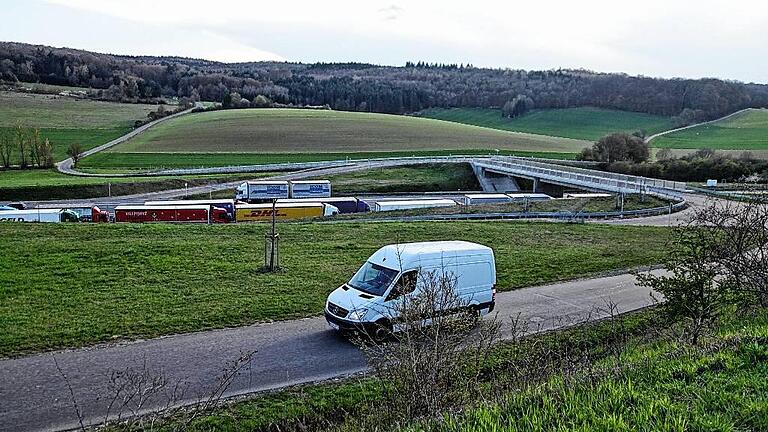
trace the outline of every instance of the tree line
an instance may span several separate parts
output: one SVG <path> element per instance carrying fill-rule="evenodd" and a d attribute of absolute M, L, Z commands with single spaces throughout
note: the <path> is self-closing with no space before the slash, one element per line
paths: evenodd
<path fill-rule="evenodd" d="M 261 96 L 259 103 L 268 100 L 278 104 L 329 106 L 334 109 L 402 114 L 434 107 L 463 107 L 506 108 L 504 115 L 517 116 L 532 108 L 560 108 L 591 106 L 675 117 L 680 124 L 715 118 L 743 108 L 768 106 L 768 86 L 715 79 L 665 79 L 577 70 L 527 71 L 523 70 L 478 68 L 471 65 L 441 64 L 411 61 L 404 67 L 380 66 L 362 63 L 321 63 L 311 64 L 272 62 L 225 63 L 176 57 L 137 57 L 102 54 L 79 50 L 5 42 L 0 45 L 0 79 L 95 88 L 99 97 L 110 100 L 135 101 L 163 97 L 176 97 L 192 101 L 202 100 L 221 102 L 236 92 L 241 97 L 240 104 L 252 103 Z"/>
<path fill-rule="evenodd" d="M 43 137 L 39 128 L 27 128 L 19 124 L 10 129 L 0 129 L 0 158 L 3 168 L 10 168 L 13 162 L 18 161 L 19 168 L 24 169 L 37 167 L 42 168 L 49 168 L 54 166 L 53 147 L 49 139 Z"/>
<path fill-rule="evenodd" d="M 632 175 L 679 181 L 690 181 L 701 182 L 711 179 L 733 182 L 768 182 L 768 161 L 756 158 L 748 151 L 738 155 L 727 154 L 708 149 L 701 149 L 689 154 L 677 157 L 668 149 L 660 149 L 656 154 L 656 160 L 650 161 L 650 146 L 641 136 L 622 133 L 615 133 L 603 137 L 588 148 L 583 149 L 577 158 L 581 160 L 602 162 L 603 168 L 608 171 Z"/>

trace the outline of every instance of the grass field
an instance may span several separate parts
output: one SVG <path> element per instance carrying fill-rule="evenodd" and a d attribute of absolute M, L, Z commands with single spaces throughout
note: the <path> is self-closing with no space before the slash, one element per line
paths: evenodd
<path fill-rule="evenodd" d="M 436 419 L 411 419 L 411 424 L 392 426 L 382 390 L 385 384 L 373 377 L 363 377 L 296 387 L 256 396 L 250 400 L 229 404 L 200 415 L 191 425 L 190 431 L 242 432 L 255 430 L 316 431 L 396 430 L 441 432 L 530 431 L 763 431 L 768 429 L 768 317 L 765 312 L 750 316 L 737 315 L 723 323 L 700 347 L 687 346 L 656 331 L 674 324 L 652 309 L 606 321 L 529 337 L 515 343 L 503 342 L 494 349 L 489 360 L 482 364 L 480 396 L 471 406 L 460 406 Z M 576 352 L 592 361 L 592 365 L 568 364 L 571 372 L 567 375 L 554 368 L 548 371 L 544 359 L 554 359 L 554 363 Z M 177 420 L 161 426 L 160 430 L 171 431 L 180 424 Z M 616 343 L 616 329 L 622 331 L 623 342 Z"/>
<path fill-rule="evenodd" d="M 404 157 L 428 157 L 458 155 L 509 155 L 558 159 L 572 159 L 576 158 L 576 153 L 534 152 L 528 151 L 509 151 L 501 150 L 497 152 L 484 149 L 465 149 L 463 150 L 401 151 L 374 152 L 320 153 L 266 153 L 262 154 L 254 153 L 121 153 L 103 152 L 88 157 L 79 162 L 79 167 L 86 171 L 93 171 L 101 169 L 120 169 L 124 171 L 152 170 L 168 168 L 208 167 L 242 165 L 254 165 L 276 163 L 290 163 L 335 160 Z"/>
<path fill-rule="evenodd" d="M 724 120 L 676 132 L 654 139 L 651 143 L 653 147 L 680 149 L 699 149 L 704 148 L 730 150 L 768 150 L 768 109 L 754 109 L 739 114 Z"/>
<path fill-rule="evenodd" d="M 275 174 L 270 172 L 260 173 L 179 176 L 135 177 L 80 177 L 64 175 L 55 170 L 11 170 L 9 171 L 0 171 L 0 202 L 7 201 L 35 201 L 39 200 L 89 198 L 109 196 L 116 196 L 181 188 L 187 183 L 190 187 L 236 180 L 241 179 L 253 179 Z M 233 190 L 223 191 L 228 199 L 233 196 Z"/>
<path fill-rule="evenodd" d="M 9 130 L 19 123 L 26 127 L 40 128 L 42 137 L 50 140 L 53 145 L 55 160 L 65 159 L 66 150 L 70 143 L 79 142 L 86 149 L 102 144 L 120 136 L 132 129 L 135 121 L 146 118 L 149 112 L 157 109 L 156 105 L 129 104 L 95 101 L 54 95 L 23 93 L 0 91 L 0 129 Z"/>
<path fill-rule="evenodd" d="M 513 133 L 413 117 L 380 114 L 319 110 L 281 109 L 245 109 L 197 113 L 168 121 L 129 141 L 113 148 L 109 152 L 184 153 L 296 153 L 408 151 L 423 150 L 489 149 L 561 152 L 577 152 L 586 145 L 578 140 Z"/>
<path fill-rule="evenodd" d="M 495 129 L 595 141 L 605 135 L 615 132 L 624 132 L 631 133 L 642 130 L 650 134 L 674 128 L 669 118 L 641 113 L 586 107 L 580 108 L 535 110 L 523 116 L 512 119 L 501 117 L 500 110 L 494 109 L 472 108 L 430 109 L 421 112 L 420 116 Z"/>
<path fill-rule="evenodd" d="M 278 319 L 286 319 L 320 314 L 327 294 L 346 280 L 373 251 L 385 244 L 401 241 L 464 239 L 492 246 L 496 252 L 499 288 L 505 290 L 657 262 L 662 258 L 669 232 L 666 228 L 530 223 L 513 224 L 505 222 L 395 223 L 365 224 L 352 222 L 332 224 L 280 224 L 282 271 L 272 274 L 260 273 L 264 224 L 215 225 L 211 226 L 162 224 L 152 225 L 34 224 L 0 223 L 0 334 L 0 356 L 67 346 L 80 346 L 117 338 L 137 338 Z"/>
<path fill-rule="evenodd" d="M 19 82 L 7 82 L 2 84 L 1 89 L 20 92 L 47 94 L 57 95 L 63 92 L 73 92 L 83 94 L 95 93 L 98 91 L 92 88 L 68 86 L 41 83 Z"/>
<path fill-rule="evenodd" d="M 481 190 L 471 166 L 467 164 L 454 164 L 429 164 L 399 167 L 374 169 L 325 177 L 332 182 L 334 195 L 339 195 L 402 192 L 462 191 L 474 191 Z"/>

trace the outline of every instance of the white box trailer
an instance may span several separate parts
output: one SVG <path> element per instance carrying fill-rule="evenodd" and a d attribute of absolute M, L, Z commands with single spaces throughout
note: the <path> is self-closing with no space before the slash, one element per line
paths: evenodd
<path fill-rule="evenodd" d="M 465 204 L 468 205 L 491 204 L 502 203 L 507 203 L 513 201 L 508 195 L 500 193 L 494 194 L 465 194 L 464 196 Z"/>
<path fill-rule="evenodd" d="M 426 199 L 424 200 L 402 200 L 376 201 L 374 204 L 374 211 L 383 211 L 404 210 L 426 208 L 449 207 L 456 206 L 457 204 L 454 200 L 446 199 Z"/>
<path fill-rule="evenodd" d="M 289 199 L 290 189 L 288 181 L 251 181 L 243 183 L 236 188 L 236 195 L 235 199 L 246 201 L 269 201 L 275 199 Z"/>
<path fill-rule="evenodd" d="M 41 208 L 39 209 L 17 210 L 13 211 L 7 210 L 0 212 L 0 221 L 23 222 L 50 222 L 54 223 L 70 221 L 76 222 L 78 218 L 74 212 L 58 208 L 47 209 Z"/>
<path fill-rule="evenodd" d="M 549 200 L 553 198 L 546 194 L 540 193 L 514 193 L 510 194 L 506 194 L 511 198 L 512 201 L 540 201 Z"/>
<path fill-rule="evenodd" d="M 297 180 L 293 181 L 290 181 L 290 198 L 326 198 L 331 197 L 331 182 L 328 180 Z"/>

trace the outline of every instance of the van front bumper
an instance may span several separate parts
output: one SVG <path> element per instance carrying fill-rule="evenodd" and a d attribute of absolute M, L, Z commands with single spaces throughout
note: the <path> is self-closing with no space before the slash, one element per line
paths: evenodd
<path fill-rule="evenodd" d="M 375 333 L 375 323 L 352 321 L 340 318 L 330 313 L 329 311 L 325 310 L 324 312 L 326 320 L 331 327 L 339 331 L 354 332 L 356 331 L 371 334 Z"/>

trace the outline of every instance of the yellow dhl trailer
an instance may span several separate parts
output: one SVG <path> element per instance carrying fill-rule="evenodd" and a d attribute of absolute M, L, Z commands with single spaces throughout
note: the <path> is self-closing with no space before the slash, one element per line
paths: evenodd
<path fill-rule="evenodd" d="M 339 209 L 332 205 L 321 203 L 278 203 L 275 208 L 276 220 L 283 220 L 331 216 L 339 213 Z M 263 204 L 240 204 L 236 205 L 236 222 L 271 221 L 272 217 L 273 207 L 272 203 L 265 203 Z"/>

